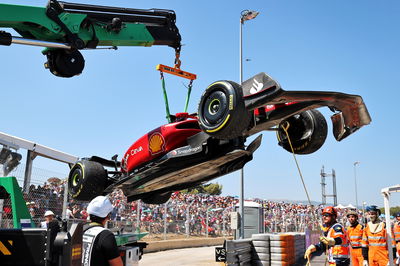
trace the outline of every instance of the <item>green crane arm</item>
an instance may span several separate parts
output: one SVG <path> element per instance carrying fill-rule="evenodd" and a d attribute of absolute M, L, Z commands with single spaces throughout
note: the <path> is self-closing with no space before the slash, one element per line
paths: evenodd
<path fill-rule="evenodd" d="M 64 77 L 80 74 L 81 70 L 69 71 L 60 70 L 60 66 L 54 66 L 61 55 L 65 65 L 82 57 L 77 50 L 98 48 L 102 46 L 142 46 L 165 45 L 174 48 L 178 56 L 181 48 L 181 37 L 176 24 L 176 15 L 174 11 L 161 9 L 135 9 L 59 2 L 55 0 L 50 0 L 46 7 L 39 7 L 4 4 L 0 4 L 0 28 L 13 28 L 20 36 L 13 36 L 9 33 L 0 30 L 0 45 L 21 44 L 48 47 L 44 52 L 51 62 L 46 63 L 52 73 Z M 56 51 L 61 49 L 70 51 Z"/>

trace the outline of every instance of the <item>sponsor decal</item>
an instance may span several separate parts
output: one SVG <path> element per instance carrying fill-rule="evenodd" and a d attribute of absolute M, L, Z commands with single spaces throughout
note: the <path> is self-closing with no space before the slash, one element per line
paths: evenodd
<path fill-rule="evenodd" d="M 132 156 L 138 153 L 139 151 L 140 153 L 143 149 L 142 146 L 138 146 L 140 147 L 131 150 L 130 155 L 132 155 Z"/>
<path fill-rule="evenodd" d="M 191 153 L 194 153 L 200 150 L 201 148 L 201 146 L 199 146 L 192 148 L 182 149 L 176 150 L 174 155 L 183 155 Z"/>
<path fill-rule="evenodd" d="M 229 110 L 233 110 L 233 95 L 230 95 L 229 98 Z"/>
<path fill-rule="evenodd" d="M 137 147 L 139 148 L 135 148 L 133 149 L 125 155 L 124 159 L 124 163 L 123 168 L 126 169 L 127 169 L 127 165 L 128 159 L 129 157 L 135 155 L 140 152 L 144 150 L 143 149 L 142 146 Z"/>
<path fill-rule="evenodd" d="M 157 132 L 153 134 L 152 134 L 149 139 L 149 149 L 151 154 L 154 155 L 159 153 L 165 151 L 165 140 L 161 133 Z"/>
<path fill-rule="evenodd" d="M 264 84 L 262 82 L 258 82 L 255 78 L 253 81 L 253 84 L 250 90 L 250 94 L 254 94 L 260 92 L 263 87 Z"/>

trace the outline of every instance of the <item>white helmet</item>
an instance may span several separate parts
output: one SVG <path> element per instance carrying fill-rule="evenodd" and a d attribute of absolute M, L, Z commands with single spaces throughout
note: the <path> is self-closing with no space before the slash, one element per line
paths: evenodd
<path fill-rule="evenodd" d="M 44 217 L 52 215 L 52 216 L 56 216 L 55 215 L 51 210 L 47 210 L 44 215 Z"/>
<path fill-rule="evenodd" d="M 87 212 L 92 215 L 94 215 L 98 217 L 105 218 L 113 209 L 113 207 L 108 197 L 104 196 L 98 196 L 92 200 L 89 204 L 87 208 Z"/>

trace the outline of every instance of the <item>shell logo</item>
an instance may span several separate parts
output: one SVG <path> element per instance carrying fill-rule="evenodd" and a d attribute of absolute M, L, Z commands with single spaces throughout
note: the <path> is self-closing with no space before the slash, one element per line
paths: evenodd
<path fill-rule="evenodd" d="M 150 136 L 149 141 L 149 149 L 152 155 L 157 154 L 161 152 L 165 151 L 165 141 L 163 136 L 158 132 L 157 132 Z"/>

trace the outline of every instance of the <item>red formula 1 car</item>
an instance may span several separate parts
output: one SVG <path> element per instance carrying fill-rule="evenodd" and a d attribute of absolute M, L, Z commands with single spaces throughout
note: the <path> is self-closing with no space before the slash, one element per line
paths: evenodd
<path fill-rule="evenodd" d="M 291 152 L 289 138 L 296 154 L 309 154 L 318 150 L 323 144 L 327 135 L 327 125 L 323 115 L 315 109 L 327 105 L 334 113 L 331 118 L 333 123 L 333 133 L 338 142 L 343 139 L 371 121 L 368 111 L 360 96 L 334 92 L 300 91 L 284 91 L 277 82 L 265 73 L 260 73 L 246 81 L 241 85 L 231 81 L 218 81 L 210 85 L 203 94 L 200 101 L 197 114 L 179 113 L 172 117 L 171 122 L 154 129 L 136 141 L 126 152 L 120 162 L 115 155 L 110 161 L 96 156 L 78 161 L 71 169 L 69 177 L 69 191 L 73 198 L 80 200 L 88 200 L 100 194 L 106 194 L 117 188 L 122 189 L 129 201 L 141 199 L 146 203 L 162 204 L 168 200 L 172 192 L 194 186 L 240 169 L 250 160 L 261 143 L 261 135 L 254 139 L 249 145 L 245 145 L 246 138 L 261 131 L 268 130 L 277 131 L 279 145 Z"/>

